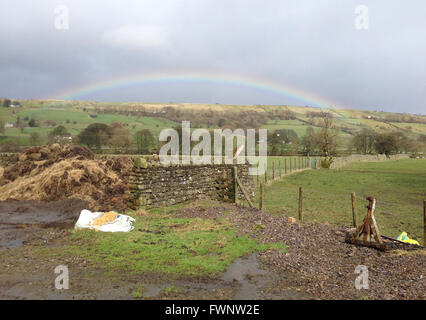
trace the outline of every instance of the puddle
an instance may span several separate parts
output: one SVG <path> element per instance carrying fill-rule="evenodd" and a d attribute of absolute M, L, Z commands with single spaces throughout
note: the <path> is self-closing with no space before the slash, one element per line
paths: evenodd
<path fill-rule="evenodd" d="M 145 284 L 145 289 L 143 293 L 143 296 L 147 298 L 152 298 L 157 296 L 166 286 L 166 285 L 147 284 L 146 286 Z"/>
<path fill-rule="evenodd" d="M 144 284 L 145 289 L 143 295 L 146 298 L 154 298 L 161 294 L 161 291 L 168 287 L 173 286 L 179 288 L 180 293 L 187 297 L 194 297 L 197 299 L 208 297 L 209 293 L 223 291 L 225 299 L 240 300 L 256 300 L 269 299 L 282 300 L 309 299 L 309 296 L 299 292 L 282 288 L 277 288 L 278 275 L 262 269 L 257 258 L 257 254 L 253 254 L 245 258 L 236 259 L 218 279 L 209 281 L 177 281 L 166 284 L 148 283 Z"/>
<path fill-rule="evenodd" d="M 228 283 L 238 284 L 238 289 L 232 299 L 239 300 L 252 300 L 263 299 L 286 300 L 290 300 L 309 299 L 309 297 L 302 293 L 287 289 L 277 287 L 278 275 L 261 268 L 256 254 L 253 254 L 246 258 L 240 258 L 234 261 L 229 267 L 226 272 L 222 275 L 221 279 Z"/>
<path fill-rule="evenodd" d="M 267 284 L 271 280 L 271 276 L 264 270 L 260 269 L 256 254 L 252 254 L 247 258 L 239 258 L 230 265 L 226 272 L 222 275 L 221 279 L 226 282 L 239 282 L 240 287 L 233 298 L 237 300 L 247 300 L 260 299 L 261 287 Z"/>
<path fill-rule="evenodd" d="M 6 201 L 0 203 L 0 250 L 15 248 L 23 245 L 28 238 L 39 230 L 46 228 L 57 228 L 61 229 L 68 228 L 72 228 L 82 209 L 86 208 L 86 202 L 74 199 L 68 199 L 68 200 L 49 202 L 23 201 Z"/>

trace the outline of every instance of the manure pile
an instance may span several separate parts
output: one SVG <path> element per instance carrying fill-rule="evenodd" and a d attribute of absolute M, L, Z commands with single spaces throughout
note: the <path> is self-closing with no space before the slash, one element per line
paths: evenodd
<path fill-rule="evenodd" d="M 58 143 L 41 147 L 31 147 L 20 154 L 17 162 L 5 168 L 0 176 L 0 201 L 13 199 L 18 200 L 53 201 L 68 199 L 80 199 L 88 202 L 90 210 L 123 210 L 127 208 L 128 192 L 128 176 L 133 165 L 132 160 L 124 157 L 102 160 L 95 159 L 94 155 L 89 149 L 76 145 L 67 145 L 61 147 Z"/>

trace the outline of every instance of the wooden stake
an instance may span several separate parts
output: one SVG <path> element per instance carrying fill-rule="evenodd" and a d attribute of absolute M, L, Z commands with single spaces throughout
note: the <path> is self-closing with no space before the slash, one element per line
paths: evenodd
<path fill-rule="evenodd" d="M 259 184 L 259 168 L 257 167 L 256 183 L 258 186 Z"/>
<path fill-rule="evenodd" d="M 298 208 L 299 214 L 299 219 L 302 223 L 303 221 L 303 213 L 302 202 L 303 192 L 302 187 L 299 187 L 299 210 Z"/>
<path fill-rule="evenodd" d="M 259 210 L 263 210 L 263 182 L 260 182 L 260 186 L 259 201 Z"/>
<path fill-rule="evenodd" d="M 353 191 L 351 195 L 352 209 L 353 221 L 353 225 L 356 229 L 357 227 L 357 218 L 356 201 L 356 195 Z"/>
<path fill-rule="evenodd" d="M 284 161 L 284 175 L 288 174 L 287 173 L 287 158 L 285 158 Z"/>
<path fill-rule="evenodd" d="M 292 171 L 292 158 L 289 159 L 290 167 L 290 174 Z"/>
<path fill-rule="evenodd" d="M 279 177 L 281 178 L 282 177 L 281 166 L 281 160 L 279 160 Z"/>
<path fill-rule="evenodd" d="M 272 166 L 272 180 L 275 180 L 275 161 L 273 161 Z"/>
<path fill-rule="evenodd" d="M 424 214 L 424 228 L 423 241 L 423 245 L 426 246 L 426 200 L 423 200 Z"/>
<path fill-rule="evenodd" d="M 234 191 L 234 203 L 237 204 L 238 200 L 238 196 L 237 181 L 238 175 L 237 177 L 238 170 L 236 166 L 234 166 L 233 169 Z"/>

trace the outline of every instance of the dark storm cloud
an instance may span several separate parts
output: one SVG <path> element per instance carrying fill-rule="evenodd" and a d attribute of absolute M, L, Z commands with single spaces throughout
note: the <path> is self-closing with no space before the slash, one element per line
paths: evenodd
<path fill-rule="evenodd" d="M 243 0 L 221 1 L 130 1 L 21 1 L 2 0 L 0 10 L 4 13 L 0 22 L 0 96 L 23 98 L 54 97 L 58 92 L 102 80 L 136 73 L 176 73 L 226 74 L 287 84 L 338 103 L 340 107 L 379 109 L 391 111 L 424 113 L 426 97 L 426 42 L 426 2 L 422 0 L 406 2 L 402 1 L 341 1 L 337 0 L 295 1 L 284 0 L 254 1 Z M 187 84 L 164 83 L 156 85 L 134 86 L 120 90 L 98 92 L 83 98 L 105 100 L 184 101 L 236 103 L 305 104 L 305 101 L 258 90 L 214 84 L 192 82 Z M 55 30 L 54 24 L 56 5 L 66 5 L 69 9 L 70 30 Z M 355 9 L 360 3 L 369 7 L 369 29 L 360 31 L 354 28 Z"/>

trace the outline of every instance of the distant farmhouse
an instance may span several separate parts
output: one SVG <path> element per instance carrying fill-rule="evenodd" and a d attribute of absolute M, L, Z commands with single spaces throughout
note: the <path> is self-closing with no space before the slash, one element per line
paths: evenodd
<path fill-rule="evenodd" d="M 54 137 L 55 142 L 58 143 L 62 144 L 64 143 L 68 143 L 72 142 L 72 138 L 71 134 L 68 133 L 63 135 L 58 135 Z"/>

